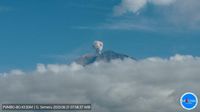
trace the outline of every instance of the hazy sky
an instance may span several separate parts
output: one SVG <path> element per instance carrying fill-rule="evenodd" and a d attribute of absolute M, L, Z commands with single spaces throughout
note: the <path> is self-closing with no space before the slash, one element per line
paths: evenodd
<path fill-rule="evenodd" d="M 72 60 L 82 54 L 92 52 L 91 47 L 91 43 L 95 40 L 102 40 L 105 44 L 104 50 L 114 50 L 114 51 L 130 55 L 138 59 L 154 56 L 163 57 L 168 57 L 178 53 L 179 54 L 187 54 L 195 56 L 200 56 L 200 37 L 199 28 L 200 18 L 199 9 L 200 9 L 198 0 L 135 0 L 47 0 L 0 0 L 0 49 L 1 53 L 0 64 L 0 71 L 5 71 L 16 68 L 33 69 L 37 63 L 64 63 Z"/>

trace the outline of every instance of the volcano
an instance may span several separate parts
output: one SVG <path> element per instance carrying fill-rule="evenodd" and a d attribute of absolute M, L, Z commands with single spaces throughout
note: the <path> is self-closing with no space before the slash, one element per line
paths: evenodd
<path fill-rule="evenodd" d="M 107 62 L 111 62 L 109 61 L 117 59 L 124 60 L 125 58 L 129 58 L 135 60 L 134 58 L 124 54 L 113 52 L 115 51 L 105 51 L 100 54 L 90 54 L 84 55 L 79 58 L 76 60 L 75 61 L 76 63 L 84 66 L 91 64 L 95 62 L 102 61 Z"/>

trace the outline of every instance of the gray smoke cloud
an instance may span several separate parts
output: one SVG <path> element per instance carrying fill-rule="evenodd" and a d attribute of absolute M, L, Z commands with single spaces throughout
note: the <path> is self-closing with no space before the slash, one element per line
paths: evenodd
<path fill-rule="evenodd" d="M 187 55 L 176 55 L 166 59 L 157 57 L 147 58 L 139 61 L 135 61 L 130 59 L 120 60 L 114 60 L 109 63 L 99 62 L 93 64 L 85 67 L 74 63 L 70 65 L 64 65 L 52 64 L 46 65 L 42 64 L 38 64 L 36 70 L 29 72 L 25 72 L 22 70 L 13 70 L 7 73 L 1 73 L 0 82 L 0 103 L 72 103 L 91 103 L 94 112 L 176 112 L 178 111 L 185 112 L 179 104 L 179 99 L 183 93 L 190 91 L 195 93 L 200 97 L 200 87 L 199 89 L 200 81 L 200 58 Z M 194 111 L 199 111 L 199 105 Z"/>
<path fill-rule="evenodd" d="M 103 49 L 103 42 L 99 41 L 94 41 L 93 44 L 93 48 L 96 50 L 97 54 L 101 54 L 101 53 Z"/>

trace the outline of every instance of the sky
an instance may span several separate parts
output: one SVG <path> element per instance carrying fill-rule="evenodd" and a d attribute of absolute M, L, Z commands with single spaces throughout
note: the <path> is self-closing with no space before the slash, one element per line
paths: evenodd
<path fill-rule="evenodd" d="M 104 50 L 111 50 L 129 55 L 139 59 L 156 56 L 166 58 L 176 54 L 199 56 L 200 54 L 199 35 L 200 37 L 199 29 L 200 15 L 198 12 L 199 6 L 195 4 L 199 4 L 198 0 L 185 1 L 177 0 L 126 0 L 76 0 L 50 0 L 46 1 L 36 0 L 20 0 L 16 1 L 12 0 L 0 0 L 0 49 L 1 53 L 0 64 L 0 71 L 7 71 L 11 69 L 20 68 L 30 70 L 34 68 L 37 63 L 66 63 L 71 61 L 83 54 L 93 52 L 91 45 L 94 40 L 100 40 L 104 42 Z"/>
<path fill-rule="evenodd" d="M 0 60 L 0 104 L 8 103 L 19 103 L 23 104 L 28 103 L 60 104 L 64 103 L 68 104 L 72 103 L 90 103 L 94 112 L 188 112 L 180 106 L 180 99 L 181 95 L 187 92 L 192 92 L 200 96 L 199 82 L 200 78 L 200 50 L 199 38 L 200 24 L 200 4 L 199 0 L 47 0 L 20 0 L 16 1 L 12 0 L 0 0 L 0 49 L 1 53 Z M 104 50 L 112 50 L 116 52 L 129 55 L 138 60 L 127 58 L 123 60 L 117 59 L 108 62 L 98 61 L 86 66 L 73 63 L 73 60 L 84 54 L 96 52 L 92 48 L 92 43 L 96 40 L 100 40 L 104 42 Z M 196 112 L 200 110 L 199 105 L 192 111 Z"/>

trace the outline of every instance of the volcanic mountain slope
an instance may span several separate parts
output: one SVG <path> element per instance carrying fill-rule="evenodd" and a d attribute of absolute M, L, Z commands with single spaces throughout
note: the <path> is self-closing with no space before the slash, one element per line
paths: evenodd
<path fill-rule="evenodd" d="M 135 60 L 134 58 L 124 54 L 117 53 L 113 51 L 105 51 L 100 54 L 93 54 L 85 55 L 79 58 L 75 61 L 76 63 L 84 66 L 91 64 L 95 62 L 102 61 L 106 62 L 110 62 L 110 61 L 115 59 L 119 59 L 124 60 L 122 59 L 129 58 Z"/>

